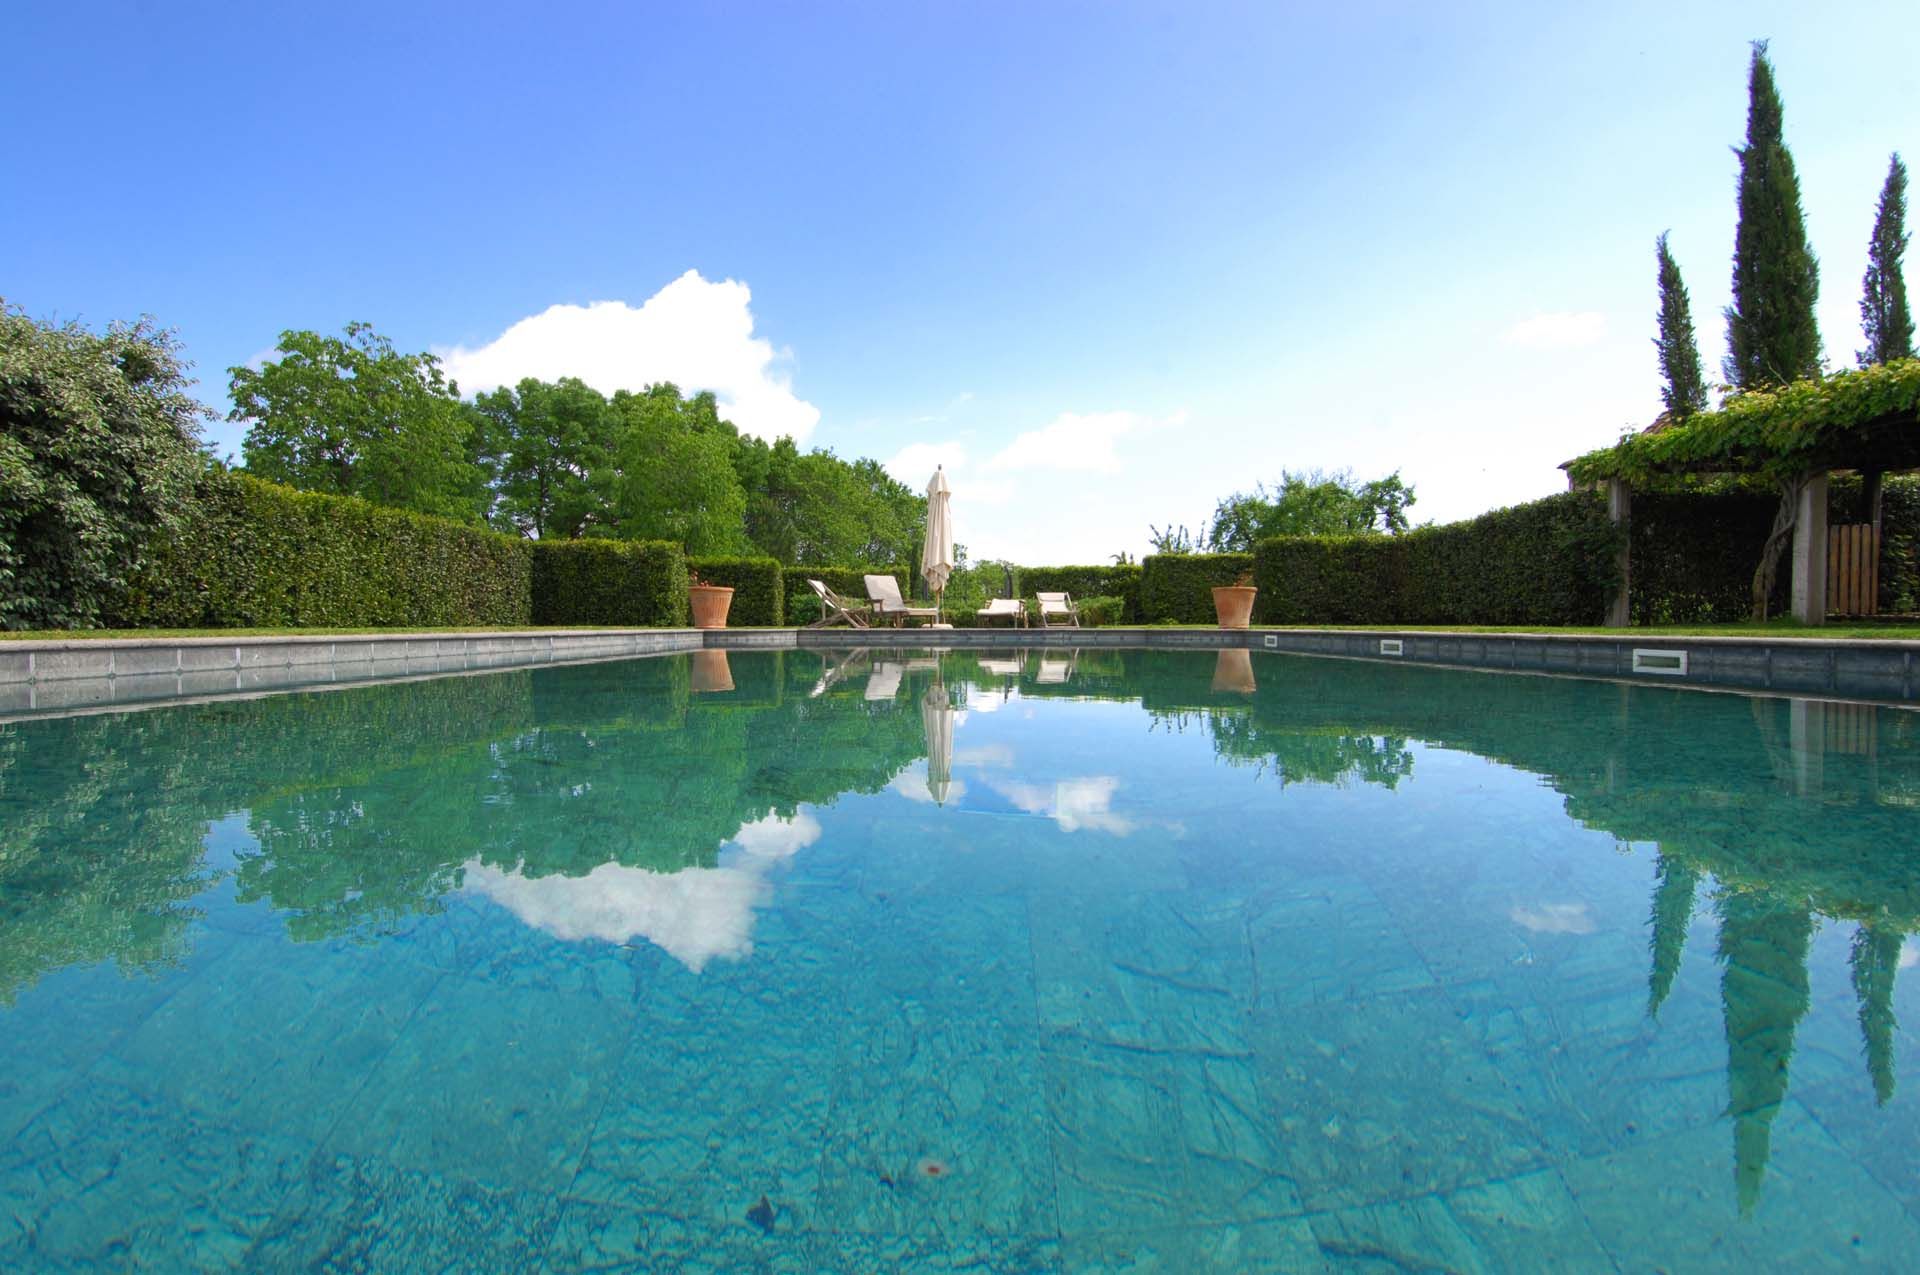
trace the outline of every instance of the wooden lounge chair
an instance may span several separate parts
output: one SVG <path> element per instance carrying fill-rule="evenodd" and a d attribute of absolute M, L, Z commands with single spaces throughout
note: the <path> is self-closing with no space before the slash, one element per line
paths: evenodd
<path fill-rule="evenodd" d="M 808 578 L 807 583 L 821 601 L 822 615 L 820 619 L 805 626 L 811 629 L 826 627 L 838 623 L 845 623 L 851 627 L 864 629 L 870 627 L 866 615 L 867 604 L 843 599 L 820 580 Z"/>
<path fill-rule="evenodd" d="M 1067 592 L 1038 592 L 1036 596 L 1041 627 L 1080 627 L 1077 606 Z"/>
<path fill-rule="evenodd" d="M 976 613 L 978 619 L 984 623 L 997 618 L 1006 618 L 1014 625 L 1025 627 L 1027 620 L 1026 612 L 1023 600 L 1016 598 L 995 598 L 989 600 L 987 605 Z"/>
<path fill-rule="evenodd" d="M 910 606 L 902 596 L 899 585 L 892 575 L 865 575 L 864 580 L 876 618 L 890 621 L 896 628 L 909 619 L 936 620 L 939 614 L 936 608 Z"/>

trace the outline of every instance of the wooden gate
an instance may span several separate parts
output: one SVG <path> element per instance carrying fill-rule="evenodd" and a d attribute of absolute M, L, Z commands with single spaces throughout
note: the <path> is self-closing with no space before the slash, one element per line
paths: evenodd
<path fill-rule="evenodd" d="M 1829 527 L 1828 613 L 1847 616 L 1869 616 L 1877 613 L 1880 538 L 1878 529 L 1871 523 L 1837 525 Z"/>

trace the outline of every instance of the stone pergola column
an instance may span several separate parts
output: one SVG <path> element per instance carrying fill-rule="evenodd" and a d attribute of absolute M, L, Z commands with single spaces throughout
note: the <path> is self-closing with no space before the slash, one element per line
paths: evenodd
<path fill-rule="evenodd" d="M 1628 533 L 1617 554 L 1618 588 L 1608 607 L 1605 620 L 1606 627 L 1628 627 L 1630 623 L 1630 567 L 1631 553 L 1630 534 L 1631 488 L 1625 481 L 1611 478 L 1608 482 L 1608 511 L 1610 520 Z"/>
<path fill-rule="evenodd" d="M 1792 548 L 1791 614 L 1803 624 L 1814 626 L 1825 624 L 1828 596 L 1828 504 L 1829 474 L 1823 470 L 1808 479 L 1800 494 Z"/>

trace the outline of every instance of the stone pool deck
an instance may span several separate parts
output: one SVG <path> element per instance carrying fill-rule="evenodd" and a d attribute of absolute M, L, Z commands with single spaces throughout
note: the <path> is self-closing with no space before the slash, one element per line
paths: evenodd
<path fill-rule="evenodd" d="M 1920 642 L 1810 637 L 1600 635 L 1272 628 L 1225 630 L 1144 626 L 1089 629 L 611 629 L 226 637 L 23 640 L 0 643 L 0 715 L 96 710 L 137 705 L 701 650 L 814 649 L 858 646 L 996 650 L 1028 648 L 1249 649 L 1292 654 L 1596 678 L 1899 704 L 1920 704 Z"/>

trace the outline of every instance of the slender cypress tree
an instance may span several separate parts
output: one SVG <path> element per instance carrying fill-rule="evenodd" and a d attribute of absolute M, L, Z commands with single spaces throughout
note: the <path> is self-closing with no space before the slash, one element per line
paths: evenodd
<path fill-rule="evenodd" d="M 1668 234 L 1663 232 L 1657 239 L 1658 284 L 1660 296 L 1658 335 L 1654 338 L 1664 379 L 1663 396 L 1668 415 L 1677 419 L 1705 409 L 1708 401 L 1705 380 L 1690 313 L 1689 297 L 1678 266 L 1668 247 Z"/>
<path fill-rule="evenodd" d="M 1815 315 L 1818 287 L 1818 264 L 1808 244 L 1794 163 L 1782 137 L 1783 110 L 1764 40 L 1753 43 L 1746 145 L 1736 150 L 1740 163 L 1737 227 L 1732 277 L 1733 304 L 1727 309 L 1729 353 L 1722 369 L 1729 383 L 1742 388 L 1779 384 L 1820 374 L 1820 344 Z"/>
<path fill-rule="evenodd" d="M 1680 964 L 1693 910 L 1695 893 L 1700 877 L 1699 871 L 1677 859 L 1670 859 L 1663 854 L 1656 862 L 1657 885 L 1649 924 L 1652 962 L 1649 984 L 1648 1015 L 1655 1018 L 1669 993 Z"/>
<path fill-rule="evenodd" d="M 1887 176 L 1879 201 L 1860 307 L 1868 347 L 1857 354 L 1861 367 L 1913 357 L 1914 323 L 1908 307 L 1901 260 L 1910 238 L 1905 228 L 1907 170 L 1897 152 L 1891 158 Z"/>

